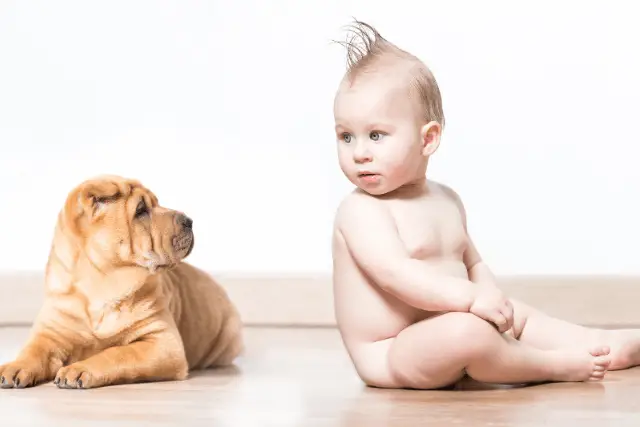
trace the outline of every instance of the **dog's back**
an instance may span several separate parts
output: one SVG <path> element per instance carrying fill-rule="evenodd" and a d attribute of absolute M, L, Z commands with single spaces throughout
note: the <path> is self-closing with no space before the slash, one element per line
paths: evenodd
<path fill-rule="evenodd" d="M 217 366 L 230 365 L 243 350 L 242 323 L 237 309 L 230 300 L 226 292 L 210 275 L 186 262 L 182 262 L 173 269 L 162 273 L 159 278 L 162 284 L 164 294 L 168 299 L 168 303 L 182 338 L 190 369 L 199 369 Z"/>

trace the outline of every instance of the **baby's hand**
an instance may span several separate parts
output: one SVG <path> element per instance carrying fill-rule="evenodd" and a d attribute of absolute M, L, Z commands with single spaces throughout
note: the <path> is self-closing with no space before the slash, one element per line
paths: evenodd
<path fill-rule="evenodd" d="M 508 331 L 513 325 L 513 306 L 501 290 L 492 284 L 478 283 L 478 292 L 470 308 L 470 312 L 483 319 L 496 325 L 500 333 Z"/>

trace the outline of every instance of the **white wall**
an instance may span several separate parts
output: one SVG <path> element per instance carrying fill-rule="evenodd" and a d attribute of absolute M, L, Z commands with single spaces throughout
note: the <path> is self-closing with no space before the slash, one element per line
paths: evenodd
<path fill-rule="evenodd" d="M 351 15 L 374 24 L 388 39 L 422 57 L 433 69 L 441 85 L 448 123 L 441 149 L 433 160 L 430 175 L 455 187 L 465 200 L 474 239 L 497 273 L 640 273 L 640 190 L 638 119 L 640 115 L 640 31 L 630 2 L 490 2 L 334 0 L 118 1 L 104 2 L 3 0 L 0 13 L 0 270 L 43 268 L 47 256 L 55 217 L 68 191 L 82 179 L 101 173 L 118 173 L 138 177 L 157 192 L 164 204 L 186 211 L 194 218 L 198 244 L 190 261 L 215 271 L 268 272 L 329 272 L 331 265 L 330 238 L 333 209 L 350 188 L 336 166 L 331 100 L 344 68 L 344 51 L 329 40 L 341 38 Z"/>

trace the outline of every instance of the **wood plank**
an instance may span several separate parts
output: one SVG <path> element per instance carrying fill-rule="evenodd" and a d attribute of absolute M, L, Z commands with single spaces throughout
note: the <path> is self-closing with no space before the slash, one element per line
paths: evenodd
<path fill-rule="evenodd" d="M 124 425 L 183 426 L 187 425 L 309 427 L 359 426 L 376 427 L 450 426 L 457 425 L 490 426 L 563 427 L 574 425 L 588 427 L 640 425 L 640 405 L 636 396 L 640 391 L 640 369 L 612 372 L 602 383 L 576 383 L 550 384 L 527 387 L 499 387 L 483 385 L 469 381 L 452 391 L 379 390 L 364 387 L 352 368 L 335 329 L 246 328 L 247 351 L 234 368 L 197 373 L 185 382 L 168 382 L 119 386 L 93 390 L 60 390 L 49 384 L 26 390 L 0 390 L 0 410 L 3 425 L 12 426 L 63 425 L 69 427 L 92 425 Z M 0 363 L 6 362 L 17 350 L 28 334 L 25 328 L 0 328 Z"/>

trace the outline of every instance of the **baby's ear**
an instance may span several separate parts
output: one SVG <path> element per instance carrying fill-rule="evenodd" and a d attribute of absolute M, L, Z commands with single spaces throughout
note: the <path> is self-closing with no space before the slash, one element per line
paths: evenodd
<path fill-rule="evenodd" d="M 441 126 L 437 121 L 432 121 L 422 127 L 421 132 L 421 138 L 423 155 L 428 157 L 434 153 L 438 149 L 440 142 L 441 130 Z"/>

